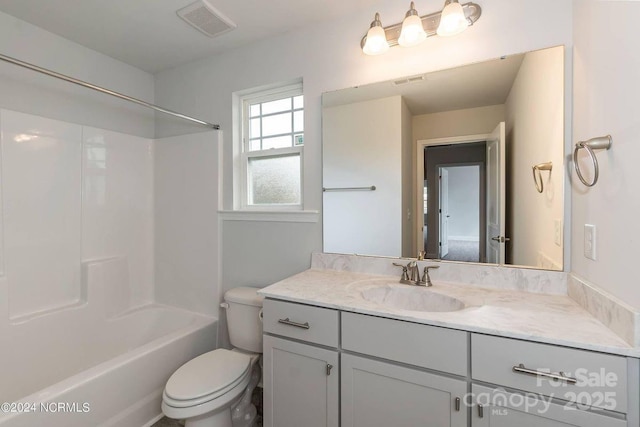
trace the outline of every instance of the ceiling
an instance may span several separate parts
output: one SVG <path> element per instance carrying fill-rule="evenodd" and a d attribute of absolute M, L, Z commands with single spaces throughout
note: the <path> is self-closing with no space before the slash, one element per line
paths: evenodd
<path fill-rule="evenodd" d="M 199 59 L 319 21 L 326 20 L 351 13 L 379 2 L 381 0 L 333 0 L 311 1 L 281 0 L 207 0 L 210 4 L 237 24 L 237 28 L 216 38 L 207 37 L 180 19 L 175 12 L 179 9 L 190 4 L 195 0 L 0 0 L 1 11 L 80 44 L 146 71 L 153 73 Z"/>
<path fill-rule="evenodd" d="M 326 93 L 323 96 L 323 106 L 328 107 L 399 95 L 403 97 L 412 115 L 417 115 L 494 105 L 504 104 L 507 98 L 524 57 L 524 53 L 503 58 L 411 77 L 407 79 L 398 79 Z"/>

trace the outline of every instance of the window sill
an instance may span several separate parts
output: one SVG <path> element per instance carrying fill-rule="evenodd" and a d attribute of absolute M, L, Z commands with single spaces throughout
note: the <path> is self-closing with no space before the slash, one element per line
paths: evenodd
<path fill-rule="evenodd" d="M 276 222 L 287 222 L 310 223 L 315 223 L 319 222 L 320 213 L 316 210 L 277 211 L 264 211 L 242 210 L 234 210 L 232 211 L 219 211 L 220 218 L 224 221 L 235 221 Z"/>

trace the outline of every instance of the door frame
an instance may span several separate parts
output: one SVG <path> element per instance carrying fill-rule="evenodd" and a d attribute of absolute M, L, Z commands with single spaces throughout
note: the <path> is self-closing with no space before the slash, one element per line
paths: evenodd
<path fill-rule="evenodd" d="M 438 211 L 439 215 L 438 222 L 439 247 L 438 256 L 439 258 L 448 255 L 448 220 L 443 219 L 445 215 L 448 219 L 449 208 L 448 210 L 449 203 L 448 170 L 449 166 L 437 165 L 437 174 L 439 179 L 438 186 Z M 443 184 L 445 175 L 446 177 L 446 209 L 443 213 L 443 206 L 445 206 L 444 200 Z M 443 231 L 446 231 L 447 242 L 444 242 L 443 235 Z M 442 226 L 446 224 L 446 228 Z"/>
<path fill-rule="evenodd" d="M 424 249 L 422 244 L 423 240 L 424 216 L 423 200 L 424 176 L 424 149 L 430 146 L 438 146 L 470 143 L 487 141 L 491 134 L 475 134 L 451 137 L 437 138 L 421 140 L 417 140 L 416 145 L 416 185 L 414 195 L 416 201 L 414 214 L 416 219 L 415 223 L 414 236 L 418 236 L 415 242 L 416 253 Z"/>

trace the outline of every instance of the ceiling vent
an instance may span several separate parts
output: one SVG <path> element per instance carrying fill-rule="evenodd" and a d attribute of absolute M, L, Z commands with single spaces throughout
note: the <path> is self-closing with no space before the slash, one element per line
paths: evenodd
<path fill-rule="evenodd" d="M 205 0 L 199 0 L 177 11 L 177 15 L 186 22 L 197 30 L 210 37 L 215 37 L 232 30 L 236 28 L 237 25 L 213 7 Z"/>
<path fill-rule="evenodd" d="M 424 76 L 420 75 L 421 76 L 416 76 L 393 81 L 393 85 L 397 86 L 412 83 L 420 82 L 426 80 Z"/>

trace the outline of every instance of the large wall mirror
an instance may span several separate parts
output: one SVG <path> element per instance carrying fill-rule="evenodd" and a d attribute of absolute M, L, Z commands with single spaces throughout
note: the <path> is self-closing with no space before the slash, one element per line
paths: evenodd
<path fill-rule="evenodd" d="M 560 46 L 406 78 L 340 90 L 323 94 L 323 251 L 367 255 L 417 257 L 422 250 L 431 259 L 517 265 L 558 270 L 563 269 L 564 171 L 564 48 Z"/>

